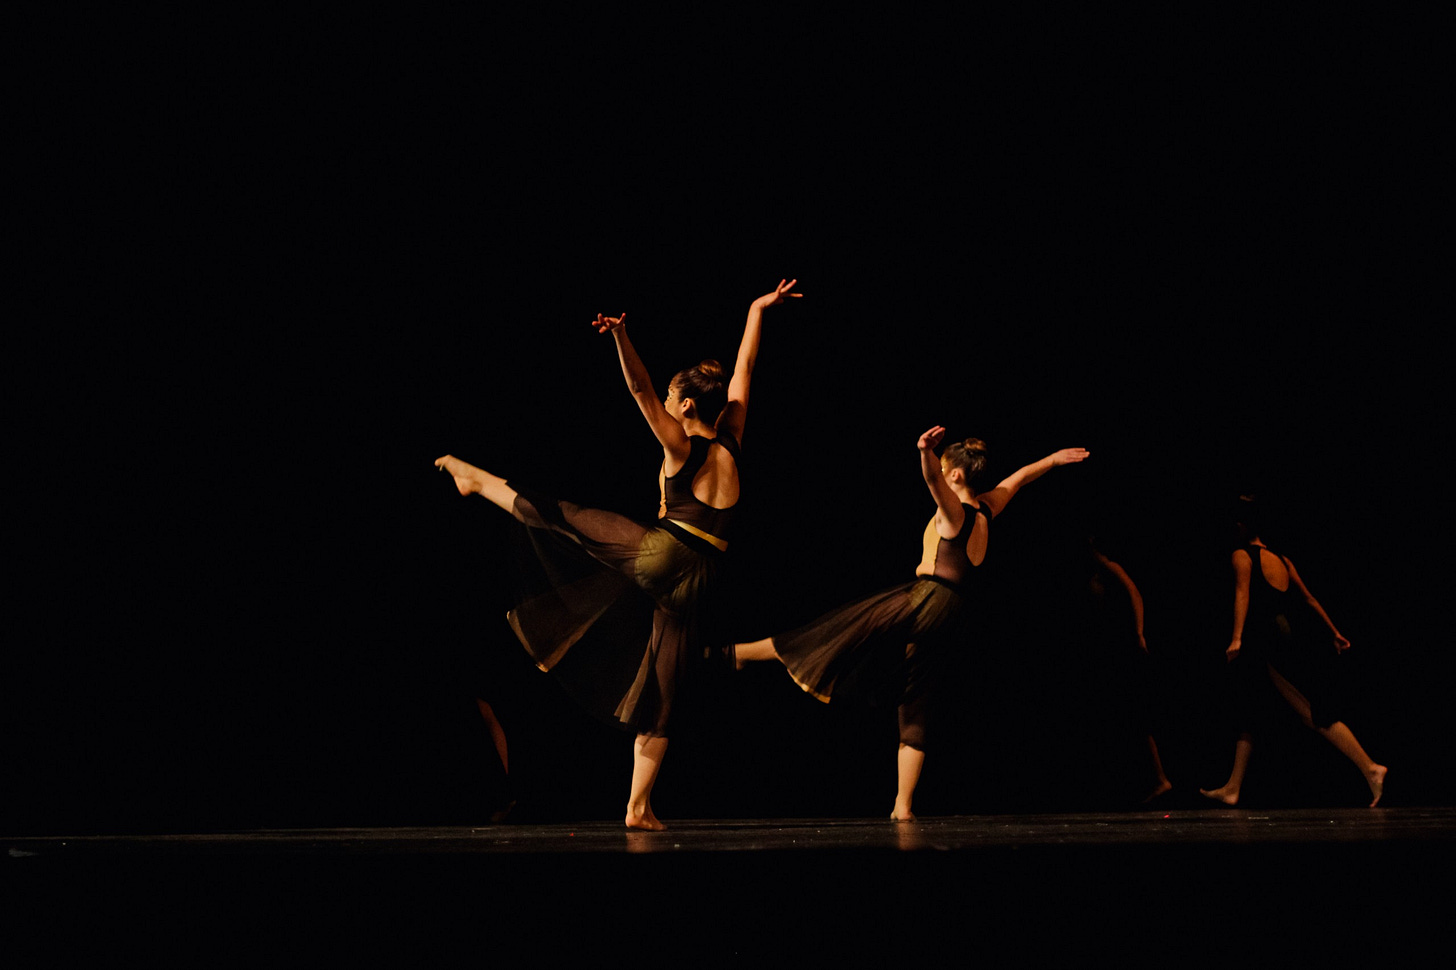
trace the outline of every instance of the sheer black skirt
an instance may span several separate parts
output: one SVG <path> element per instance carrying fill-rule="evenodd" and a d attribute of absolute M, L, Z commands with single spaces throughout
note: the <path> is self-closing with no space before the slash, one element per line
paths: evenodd
<path fill-rule="evenodd" d="M 641 523 L 619 514 L 518 492 L 513 514 L 526 528 L 531 563 L 522 562 L 508 621 L 537 666 L 556 675 L 565 688 L 593 715 L 640 734 L 665 736 L 675 701 L 689 678 L 706 625 L 704 620 L 719 569 L 719 553 L 692 548 L 666 527 Z"/>
<path fill-rule="evenodd" d="M 899 706 L 901 743 L 924 749 L 931 704 L 931 690 L 940 669 L 946 643 L 963 634 L 963 596 L 952 587 L 925 577 L 912 582 L 887 589 L 832 610 L 806 625 L 773 638 L 775 649 L 798 686 L 822 701 L 849 699 L 872 704 L 895 703 Z"/>

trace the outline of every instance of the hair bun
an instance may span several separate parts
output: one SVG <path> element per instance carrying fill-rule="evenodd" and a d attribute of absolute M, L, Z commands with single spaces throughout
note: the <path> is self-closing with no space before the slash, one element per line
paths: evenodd
<path fill-rule="evenodd" d="M 698 365 L 698 369 L 703 376 L 713 380 L 721 381 L 724 376 L 724 370 L 721 364 L 717 360 L 711 359 L 705 359 Z"/>
<path fill-rule="evenodd" d="M 987 454 L 987 446 L 983 441 L 977 438 L 967 438 L 960 443 L 968 452 L 975 454 L 983 455 Z"/>

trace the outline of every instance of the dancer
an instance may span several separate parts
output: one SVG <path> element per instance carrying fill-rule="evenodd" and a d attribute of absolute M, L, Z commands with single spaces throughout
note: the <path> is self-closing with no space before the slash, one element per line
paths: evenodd
<path fill-rule="evenodd" d="M 1158 748 L 1150 728 L 1152 702 L 1151 663 L 1144 631 L 1144 602 L 1138 587 L 1124 568 L 1097 548 L 1094 538 L 1089 535 L 1086 546 L 1089 572 L 1086 587 L 1087 638 L 1118 666 L 1124 703 L 1144 740 L 1155 781 L 1142 800 L 1147 803 L 1171 790 L 1172 786 L 1164 771 Z M 1127 607 L 1113 606 L 1113 599 L 1120 604 L 1125 595 Z M 1110 593 L 1113 588 L 1120 590 L 1121 596 Z"/>
<path fill-rule="evenodd" d="M 1200 790 L 1205 796 L 1231 806 L 1237 805 L 1252 748 L 1252 722 L 1257 715 L 1260 697 L 1270 682 L 1307 727 L 1314 729 L 1353 762 L 1365 779 L 1372 796 L 1370 807 L 1375 807 L 1381 799 L 1387 768 L 1372 761 L 1348 727 L 1334 716 L 1328 695 L 1329 663 L 1351 646 L 1300 578 L 1291 560 L 1270 550 L 1259 536 L 1251 497 L 1240 496 L 1241 512 L 1237 523 L 1243 545 L 1232 553 L 1235 587 L 1233 635 L 1225 656 L 1233 666 L 1241 726 L 1230 777 L 1219 789 Z M 1301 645 L 1294 631 L 1299 606 L 1306 606 L 1328 627 L 1334 646 L 1317 652 Z"/>
<path fill-rule="evenodd" d="M 974 437 L 949 445 L 939 461 L 934 454 L 946 431 L 938 425 L 922 434 L 917 443 L 922 474 L 938 508 L 923 534 L 923 557 L 916 570 L 917 579 L 841 607 L 794 631 L 735 646 L 737 663 L 776 659 L 783 663 L 799 687 L 824 703 L 841 697 L 894 698 L 898 704 L 897 796 L 890 818 L 901 821 L 913 820 L 912 799 L 924 762 L 930 690 L 942 648 L 954 636 L 965 601 L 974 594 L 976 571 L 986 556 L 990 521 L 1001 513 L 1020 488 L 1058 466 L 1084 460 L 1090 453 L 1082 448 L 1063 449 L 1018 470 L 989 491 L 977 494 L 971 486 L 986 462 L 986 444 Z"/>
<path fill-rule="evenodd" d="M 522 492 L 502 478 L 448 455 L 434 463 L 452 476 L 461 495 L 480 494 L 525 524 L 551 577 L 553 590 L 520 601 L 507 617 L 520 640 L 542 670 L 554 670 L 591 625 L 634 585 L 655 603 L 650 639 L 633 642 L 630 653 L 594 651 L 585 657 L 589 669 L 576 671 L 596 696 L 578 695 L 589 708 L 636 733 L 632 779 L 625 821 L 629 828 L 659 830 L 665 827 L 654 815 L 649 798 L 666 750 L 671 710 L 698 639 L 697 625 L 731 532 L 731 519 L 740 494 L 738 459 L 765 309 L 803 295 L 792 291 L 798 280 L 781 281 L 775 289 L 751 303 L 732 379 L 724 390 L 721 365 L 710 359 L 678 373 L 670 382 L 666 399 L 657 398 L 648 374 L 629 338 L 623 317 L 597 316 L 592 326 L 613 336 L 626 384 L 665 454 L 659 475 L 661 502 L 657 524 L 644 524 L 624 516 Z M 572 574 L 556 568 L 571 559 Z"/>

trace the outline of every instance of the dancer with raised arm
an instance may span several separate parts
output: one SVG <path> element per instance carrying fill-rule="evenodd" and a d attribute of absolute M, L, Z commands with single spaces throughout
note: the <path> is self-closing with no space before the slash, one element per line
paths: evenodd
<path fill-rule="evenodd" d="M 1235 583 L 1233 635 L 1225 655 L 1233 668 L 1241 728 L 1230 776 L 1220 788 L 1200 791 L 1206 796 L 1231 806 L 1237 805 L 1252 749 L 1253 723 L 1262 714 L 1260 702 L 1270 682 L 1306 725 L 1319 733 L 1359 769 L 1372 795 L 1370 807 L 1375 807 L 1382 797 L 1387 768 L 1372 761 L 1345 723 L 1337 719 L 1329 693 L 1332 661 L 1351 646 L 1300 578 L 1291 560 L 1270 550 L 1259 536 L 1252 499 L 1241 495 L 1241 513 L 1237 524 L 1243 544 L 1231 554 Z M 1319 650 L 1301 642 L 1297 630 L 1301 614 L 1313 613 L 1328 629 L 1333 642 Z"/>
<path fill-rule="evenodd" d="M 629 652 L 588 653 L 590 671 L 577 670 L 593 695 L 577 694 L 591 710 L 636 733 L 632 779 L 625 820 L 627 827 L 654 830 L 665 828 L 653 812 L 649 798 L 666 750 L 673 703 L 699 645 L 696 626 L 729 543 L 733 510 L 740 498 L 739 454 L 765 310 L 803 294 L 792 292 L 797 280 L 782 282 L 750 305 L 733 375 L 724 390 L 722 367 L 712 359 L 678 373 L 669 384 L 666 399 L 658 398 L 621 317 L 598 316 L 593 325 L 599 333 L 612 335 L 627 386 L 664 453 L 659 476 L 661 502 L 656 523 L 643 523 L 621 515 L 521 492 L 502 478 L 448 455 L 434 463 L 452 476 L 461 495 L 480 494 L 527 525 L 542 559 L 573 558 L 571 574 L 554 568 L 560 561 L 547 562 L 554 588 L 519 602 L 507 617 L 522 643 L 544 671 L 556 668 L 592 624 L 620 597 L 635 587 L 650 597 L 654 606 L 651 633 L 645 643 L 636 639 Z"/>
<path fill-rule="evenodd" d="M 971 487 L 986 463 L 986 445 L 974 437 L 949 445 L 939 460 L 934 454 L 946 431 L 938 425 L 925 432 L 917 442 L 922 475 L 937 508 L 924 533 L 922 559 L 915 571 L 917 579 L 835 609 L 795 631 L 735 646 L 737 664 L 760 660 L 779 660 L 802 689 L 824 703 L 840 698 L 893 699 L 898 705 L 897 793 L 891 819 L 913 821 L 912 800 L 924 763 L 931 688 L 940 654 L 961 629 L 966 601 L 974 596 L 977 570 L 986 556 L 990 523 L 1023 487 L 1057 466 L 1083 461 L 1090 453 L 1082 448 L 1064 449 L 1021 468 L 987 492 L 977 493 Z"/>

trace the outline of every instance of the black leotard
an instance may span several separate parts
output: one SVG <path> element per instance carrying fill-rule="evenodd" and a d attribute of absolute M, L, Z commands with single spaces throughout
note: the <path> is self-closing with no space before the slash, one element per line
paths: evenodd
<path fill-rule="evenodd" d="M 729 433 L 723 432 L 715 439 L 690 436 L 690 454 L 683 466 L 675 475 L 663 478 L 662 491 L 664 515 L 659 522 L 690 546 L 705 542 L 719 551 L 725 551 L 731 536 L 734 506 L 721 509 L 710 506 L 698 499 L 693 491 L 693 479 L 706 462 L 711 446 L 715 443 L 721 444 L 733 458 L 736 466 L 741 463 L 741 453 L 737 440 Z"/>
<path fill-rule="evenodd" d="M 1317 646 L 1298 634 L 1298 621 L 1305 613 L 1303 600 L 1296 592 L 1288 560 L 1272 550 L 1267 550 L 1280 559 L 1290 577 L 1289 586 L 1282 590 L 1275 588 L 1264 574 L 1261 558 L 1261 546 L 1250 545 L 1244 549 L 1252 561 L 1249 583 L 1249 601 L 1234 673 L 1239 688 L 1241 714 L 1246 727 L 1263 713 L 1260 709 L 1273 697 L 1267 684 L 1276 675 L 1295 687 L 1308 700 L 1312 722 L 1325 728 L 1337 720 L 1331 680 L 1334 651 L 1330 646 Z"/>

